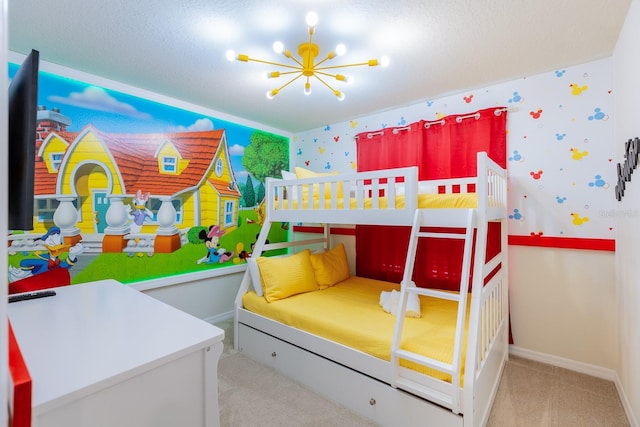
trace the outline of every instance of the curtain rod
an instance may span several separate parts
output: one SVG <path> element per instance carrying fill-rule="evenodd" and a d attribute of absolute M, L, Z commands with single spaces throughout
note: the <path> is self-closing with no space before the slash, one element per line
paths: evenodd
<path fill-rule="evenodd" d="M 517 107 L 512 106 L 508 107 L 498 108 L 493 111 L 496 116 L 500 116 L 504 112 L 510 112 L 517 111 Z M 465 119 L 469 118 L 473 118 L 477 120 L 480 118 L 480 112 L 475 112 L 477 113 L 461 116 L 456 117 L 456 122 L 461 123 Z M 425 122 L 423 126 L 427 129 L 432 125 L 440 124 L 444 126 L 446 117 L 437 121 Z M 392 129 L 393 134 L 397 134 L 402 131 L 411 131 L 411 125 L 406 126 L 398 128 L 398 127 Z M 384 129 L 382 130 L 368 133 L 366 138 L 370 139 L 376 136 L 380 135 L 384 135 Z M 355 135 L 355 139 L 359 139 L 359 135 Z"/>

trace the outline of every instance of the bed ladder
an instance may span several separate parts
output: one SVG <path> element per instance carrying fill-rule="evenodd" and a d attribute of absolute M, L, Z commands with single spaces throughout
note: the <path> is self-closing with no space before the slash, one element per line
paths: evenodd
<path fill-rule="evenodd" d="M 401 288 L 391 351 L 392 386 L 400 388 L 433 401 L 440 399 L 440 403 L 451 408 L 454 413 L 461 413 L 461 404 L 458 392 L 442 393 L 431 390 L 426 394 L 423 386 L 407 377 L 403 377 L 400 365 L 400 360 L 405 360 L 451 375 L 451 386 L 459 389 L 460 379 L 460 364 L 466 317 L 467 298 L 471 268 L 471 261 L 474 237 L 474 232 L 477 226 L 476 209 L 468 209 L 465 233 L 427 232 L 420 229 L 428 225 L 429 209 L 418 209 L 415 213 L 411 231 L 407 256 Z M 447 363 L 412 352 L 400 348 L 405 316 L 407 301 L 410 294 L 414 294 L 450 300 L 458 302 L 457 318 L 454 342 L 452 363 Z M 464 239 L 462 267 L 459 293 L 417 287 L 415 283 L 411 280 L 413 273 L 418 242 L 419 238 L 441 238 Z"/>

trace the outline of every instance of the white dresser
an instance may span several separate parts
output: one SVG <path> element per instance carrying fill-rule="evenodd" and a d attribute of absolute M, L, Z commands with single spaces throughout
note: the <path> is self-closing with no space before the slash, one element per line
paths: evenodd
<path fill-rule="evenodd" d="M 223 330 L 113 280 L 55 288 L 56 296 L 8 303 L 8 315 L 32 379 L 32 427 L 38 427 L 134 427 L 219 426 L 217 378 L 217 364 L 222 351 Z"/>

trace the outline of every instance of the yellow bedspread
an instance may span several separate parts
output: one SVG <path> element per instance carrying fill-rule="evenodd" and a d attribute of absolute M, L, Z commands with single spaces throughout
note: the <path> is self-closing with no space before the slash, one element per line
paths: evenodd
<path fill-rule="evenodd" d="M 243 296 L 244 307 L 248 310 L 291 326 L 328 339 L 388 361 L 395 322 L 395 317 L 383 311 L 379 304 L 380 292 L 400 288 L 396 284 L 385 282 L 354 276 L 329 288 L 297 295 L 269 303 L 263 297 L 257 296 L 252 290 Z M 457 311 L 457 303 L 446 300 L 420 296 L 422 318 L 406 318 L 404 331 L 401 342 L 401 348 L 451 364 Z M 402 360 L 402 365 L 443 380 L 451 382 L 451 377 L 447 374 Z"/>
<path fill-rule="evenodd" d="M 477 193 L 450 193 L 448 194 L 418 194 L 418 208 L 477 208 Z M 405 208 L 405 195 L 395 196 L 395 204 L 390 208 L 401 209 Z M 308 209 L 308 199 L 303 199 L 300 208 L 298 206 L 298 201 L 293 199 L 292 203 L 293 209 L 304 209 Z M 379 197 L 379 209 L 389 209 L 389 199 L 386 197 Z M 363 200 L 364 209 L 371 209 L 373 206 L 373 199 L 368 198 Z M 357 201 L 354 197 L 349 200 L 349 209 L 358 209 Z M 344 209 L 344 198 L 339 198 L 336 202 L 336 209 Z M 314 198 L 313 205 L 313 209 L 320 209 L 320 200 Z M 330 199 L 324 199 L 324 209 L 331 209 L 331 204 Z M 284 209 L 289 209 L 288 200 L 284 200 Z M 274 203 L 275 208 L 279 209 L 279 203 Z"/>

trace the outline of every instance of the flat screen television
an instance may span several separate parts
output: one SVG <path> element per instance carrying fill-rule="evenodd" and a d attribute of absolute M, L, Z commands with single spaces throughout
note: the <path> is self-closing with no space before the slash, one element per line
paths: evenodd
<path fill-rule="evenodd" d="M 34 198 L 35 150 L 36 138 L 39 55 L 38 50 L 32 50 L 27 56 L 10 82 L 9 91 L 8 122 L 9 133 L 8 138 L 9 155 L 8 160 L 8 230 L 33 230 Z"/>

